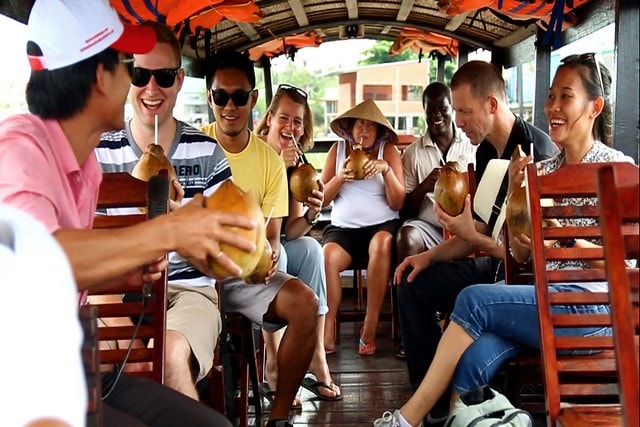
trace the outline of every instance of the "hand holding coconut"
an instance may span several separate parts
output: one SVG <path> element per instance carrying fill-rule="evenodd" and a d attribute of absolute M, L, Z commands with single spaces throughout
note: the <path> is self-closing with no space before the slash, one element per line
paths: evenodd
<path fill-rule="evenodd" d="M 208 267 L 205 272 L 209 271 L 215 278 L 223 278 L 233 276 L 245 277 L 249 275 L 258 263 L 262 254 L 266 235 L 264 222 L 259 205 L 251 193 L 244 192 L 230 180 L 225 180 L 216 191 L 206 199 L 205 207 L 217 213 L 224 222 L 219 223 L 214 238 L 219 242 L 217 246 L 218 251 L 207 257 Z M 241 226 L 250 222 L 254 227 Z"/>
<path fill-rule="evenodd" d="M 324 200 L 324 183 L 318 178 L 318 188 L 313 191 L 311 196 L 307 198 L 307 199 L 303 204 L 308 207 L 308 211 L 306 212 L 307 218 L 312 220 L 316 219 L 319 215 L 321 211 Z"/>
<path fill-rule="evenodd" d="M 505 219 L 508 227 L 510 248 L 512 256 L 519 262 L 524 262 L 529 258 L 531 249 L 531 227 L 529 217 L 527 197 L 527 192 L 524 180 L 524 169 L 533 159 L 532 155 L 526 155 L 519 144 L 511 155 L 511 161 L 509 167 L 509 179 L 508 196 L 506 204 Z"/>
<path fill-rule="evenodd" d="M 391 171 L 391 167 L 385 160 L 381 159 L 376 159 L 374 160 L 370 160 L 366 162 L 364 166 L 364 170 L 365 174 L 363 179 L 370 179 L 374 177 L 378 173 L 383 175 L 383 177 L 389 172 Z"/>
<path fill-rule="evenodd" d="M 242 279 L 248 284 L 266 284 L 270 278 L 272 278 L 275 273 L 277 266 L 277 259 L 276 255 L 272 249 L 271 245 L 267 239 L 265 239 L 264 248 L 257 264 L 251 274 Z"/>
<path fill-rule="evenodd" d="M 449 215 L 438 203 L 434 204 L 434 208 L 437 219 L 442 225 L 446 229 L 452 234 L 470 242 L 475 237 L 479 234 L 476 229 L 475 222 L 471 210 L 471 197 L 468 193 L 464 199 L 462 212 L 454 216 Z"/>
<path fill-rule="evenodd" d="M 434 168 L 430 173 L 424 180 L 423 183 L 426 187 L 426 191 L 427 193 L 434 192 L 436 183 L 441 174 L 442 168 Z"/>
<path fill-rule="evenodd" d="M 466 176 L 458 170 L 458 166 L 457 162 L 447 162 L 442 168 L 436 181 L 434 187 L 434 196 L 435 200 L 434 209 L 438 220 L 443 226 L 447 230 L 452 234 L 464 239 L 470 242 L 477 234 L 475 223 L 471 211 L 471 200 L 468 189 L 468 180 Z"/>
<path fill-rule="evenodd" d="M 295 163 L 292 165 L 297 167 L 292 171 L 289 182 L 289 187 L 294 199 L 302 203 L 306 203 L 308 199 L 312 197 L 315 191 L 320 190 L 320 177 L 314 166 L 309 163 L 300 148 L 294 136 L 291 134 L 291 139 L 292 145 L 295 150 Z M 280 153 L 285 159 L 285 149 Z M 299 160 L 302 160 L 302 164 L 298 165 Z M 285 163 L 289 168 L 286 158 Z"/>
<path fill-rule="evenodd" d="M 251 235 L 257 233 L 257 222 L 246 215 L 215 209 L 205 209 L 205 197 L 201 194 L 196 194 L 191 201 L 169 215 L 164 215 L 151 221 L 169 221 L 170 225 L 166 227 L 170 236 L 171 247 L 203 273 L 220 280 L 230 276 L 242 276 L 242 269 L 240 263 L 225 253 L 228 249 L 232 255 L 237 252 L 248 256 L 257 251 L 255 242 L 240 233 Z M 213 258 L 226 269 L 222 273 L 218 270 L 213 270 L 209 264 Z"/>
<path fill-rule="evenodd" d="M 468 181 L 465 175 L 459 171 L 457 161 L 448 162 L 442 167 L 434 186 L 434 197 L 437 205 L 443 209 L 448 215 L 457 216 L 463 211 L 465 200 L 468 194 Z"/>

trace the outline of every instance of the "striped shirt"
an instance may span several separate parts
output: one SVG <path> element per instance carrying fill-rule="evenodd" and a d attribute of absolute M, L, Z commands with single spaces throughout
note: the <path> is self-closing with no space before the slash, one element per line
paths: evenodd
<path fill-rule="evenodd" d="M 181 121 L 177 121 L 176 133 L 170 149 L 167 154 L 176 172 L 178 181 L 184 189 L 185 193 L 182 204 L 188 203 L 196 193 L 202 193 L 207 196 L 215 192 L 221 182 L 231 177 L 231 170 L 223 151 L 214 139 Z M 143 153 L 133 141 L 128 122 L 126 128 L 119 131 L 106 133 L 101 136 L 101 142 L 95 150 L 96 156 L 104 173 L 119 172 L 131 172 Z M 169 254 L 169 281 L 187 286 L 211 286 L 215 283 L 213 278 L 206 277 L 177 253 L 173 252 Z"/>

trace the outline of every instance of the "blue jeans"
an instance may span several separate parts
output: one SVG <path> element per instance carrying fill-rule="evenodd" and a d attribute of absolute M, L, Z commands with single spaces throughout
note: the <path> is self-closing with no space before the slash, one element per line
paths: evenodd
<path fill-rule="evenodd" d="M 489 383 L 496 373 L 507 360 L 515 356 L 525 347 L 540 349 L 540 335 L 535 290 L 534 285 L 508 285 L 504 286 L 486 285 L 475 285 L 463 289 L 458 296 L 450 319 L 461 327 L 476 341 L 466 349 L 458 363 L 452 381 L 452 390 L 461 393 Z M 555 314 L 582 312 L 609 313 L 609 307 L 601 305 L 590 306 L 554 306 L 551 311 Z M 556 335 L 611 335 L 611 328 L 588 327 L 584 328 L 558 329 Z M 581 287 L 570 284 L 557 284 L 549 287 L 551 292 L 565 291 L 586 292 Z"/>
<path fill-rule="evenodd" d="M 324 315 L 328 312 L 326 282 L 323 254 L 321 245 L 313 237 L 305 236 L 289 241 L 288 241 L 281 235 L 281 246 L 280 257 L 278 263 L 278 270 L 285 272 L 298 278 L 312 289 L 317 296 L 319 301 L 318 310 L 318 315 Z"/>

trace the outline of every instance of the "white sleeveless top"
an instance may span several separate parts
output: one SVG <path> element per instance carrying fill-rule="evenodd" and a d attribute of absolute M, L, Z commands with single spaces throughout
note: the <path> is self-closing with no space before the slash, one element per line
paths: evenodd
<path fill-rule="evenodd" d="M 366 226 L 376 225 L 390 220 L 399 218 L 399 213 L 389 207 L 386 197 L 384 179 L 381 174 L 376 174 L 373 178 L 365 180 L 357 180 L 343 184 L 333 202 L 331 213 L 331 225 L 346 228 L 360 228 Z M 339 141 L 336 154 L 336 175 L 341 170 L 346 159 L 346 145 L 345 141 Z M 379 146 L 377 158 L 382 160 L 385 142 Z"/>

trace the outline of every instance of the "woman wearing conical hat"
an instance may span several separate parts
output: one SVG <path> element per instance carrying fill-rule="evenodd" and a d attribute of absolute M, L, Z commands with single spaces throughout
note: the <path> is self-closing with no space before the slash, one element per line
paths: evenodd
<path fill-rule="evenodd" d="M 326 183 L 324 190 L 324 206 L 333 201 L 330 225 L 324 230 L 323 249 L 327 283 L 327 293 L 329 309 L 325 322 L 325 348 L 328 354 L 335 351 L 335 322 L 342 295 L 342 286 L 339 274 L 355 260 L 367 260 L 367 305 L 365 321 L 360 334 L 358 353 L 363 356 L 372 355 L 376 353 L 375 339 L 378 319 L 390 276 L 394 237 L 400 225 L 399 212 L 405 197 L 404 179 L 401 158 L 396 146 L 398 139 L 396 133 L 372 99 L 367 99 L 331 122 L 331 129 L 345 140 L 335 143 L 329 150 L 322 174 L 322 181 Z M 345 162 L 359 145 L 367 157 L 363 170 L 363 179 L 356 180 L 354 170 Z"/>

